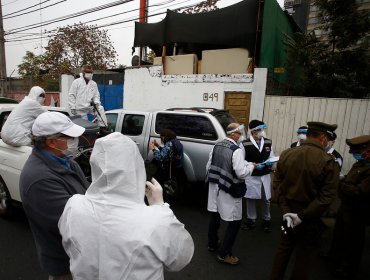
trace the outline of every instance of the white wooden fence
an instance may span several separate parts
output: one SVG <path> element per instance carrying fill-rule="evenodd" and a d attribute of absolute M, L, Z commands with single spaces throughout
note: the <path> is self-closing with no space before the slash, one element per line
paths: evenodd
<path fill-rule="evenodd" d="M 266 96 L 265 101 L 263 121 L 268 124 L 267 137 L 273 139 L 273 147 L 275 154 L 279 154 L 284 150 L 290 147 L 291 143 L 296 141 L 296 131 L 299 127 L 307 124 L 307 121 L 319 121 L 338 125 L 336 132 L 338 137 L 334 145 L 335 149 L 343 156 L 344 160 L 342 171 L 345 175 L 355 161 L 352 156 L 348 153 L 349 149 L 345 142 L 346 139 L 362 135 L 369 135 L 370 131 L 370 99 L 339 99 L 300 97 Z"/>

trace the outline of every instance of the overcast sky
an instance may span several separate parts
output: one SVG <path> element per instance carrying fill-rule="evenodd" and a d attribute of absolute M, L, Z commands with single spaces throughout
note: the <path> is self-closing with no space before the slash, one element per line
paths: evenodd
<path fill-rule="evenodd" d="M 80 22 L 93 21 L 88 23 L 100 25 L 113 23 L 120 21 L 134 19 L 138 17 L 139 0 L 130 1 L 126 0 L 127 3 L 105 9 L 101 8 L 97 11 L 81 16 L 76 17 L 40 27 L 23 31 L 15 28 L 25 27 L 31 25 L 37 25 L 55 19 L 119 1 L 115 0 L 1 0 L 2 6 L 3 22 L 5 34 L 9 32 L 19 32 L 4 37 L 9 42 L 5 42 L 7 71 L 8 75 L 13 77 L 18 76 L 17 65 L 21 63 L 26 51 L 30 51 L 36 54 L 40 54 L 44 51 L 43 49 L 47 44 L 47 38 L 44 32 L 54 30 L 58 27 L 69 25 Z M 117 64 L 131 65 L 131 48 L 133 44 L 134 36 L 134 21 L 108 26 L 103 28 L 106 29 L 118 54 L 118 59 Z M 164 12 L 168 9 L 174 9 L 196 3 L 201 2 L 201 0 L 149 0 L 149 5 L 154 7 L 149 8 L 149 15 L 155 13 Z M 218 6 L 221 8 L 241 1 L 239 0 L 220 0 Z M 148 22 L 157 22 L 164 18 L 165 14 L 155 17 L 149 18 Z M 31 13 L 20 15 L 40 8 L 40 5 L 46 8 Z M 277 0 L 282 7 L 284 0 Z M 34 5 L 35 7 L 28 9 L 24 9 Z M 100 20 L 95 20 L 104 17 L 108 17 Z M 32 37 L 23 37 L 26 35 Z"/>

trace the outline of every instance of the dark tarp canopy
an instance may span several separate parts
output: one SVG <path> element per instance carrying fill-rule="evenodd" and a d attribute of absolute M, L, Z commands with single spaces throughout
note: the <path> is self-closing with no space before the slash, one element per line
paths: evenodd
<path fill-rule="evenodd" d="M 134 47 L 141 47 L 148 46 L 155 52 L 157 56 L 161 55 L 162 46 L 167 46 L 171 52 L 171 47 L 176 43 L 180 51 L 181 48 L 183 53 L 190 53 L 194 52 L 199 55 L 202 50 L 209 49 L 236 48 L 234 47 L 247 48 L 253 55 L 255 46 L 258 10 L 258 0 L 245 0 L 236 4 L 217 10 L 209 12 L 197 14 L 186 14 L 178 13 L 168 10 L 165 19 L 157 23 L 135 23 L 135 34 Z"/>

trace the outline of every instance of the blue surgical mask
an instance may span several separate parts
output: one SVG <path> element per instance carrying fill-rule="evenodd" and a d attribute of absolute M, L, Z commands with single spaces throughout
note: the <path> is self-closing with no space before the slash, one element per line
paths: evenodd
<path fill-rule="evenodd" d="M 352 154 L 355 160 L 358 161 L 363 160 L 362 155 L 358 153 L 354 153 Z"/>

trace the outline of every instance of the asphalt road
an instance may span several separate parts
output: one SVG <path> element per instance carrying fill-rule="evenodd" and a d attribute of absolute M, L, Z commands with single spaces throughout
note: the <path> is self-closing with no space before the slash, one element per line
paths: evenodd
<path fill-rule="evenodd" d="M 204 280 L 208 279 L 217 280 L 231 279 L 236 280 L 242 279 L 255 280 L 267 280 L 270 271 L 274 254 L 280 235 L 280 216 L 277 208 L 273 203 L 271 208 L 273 227 L 272 233 L 265 233 L 260 226 L 252 231 L 240 231 L 233 252 L 242 262 L 236 266 L 225 265 L 217 262 L 215 253 L 207 252 L 207 239 L 208 213 L 206 209 L 206 191 L 200 187 L 193 187 L 185 193 L 182 199 L 170 202 L 171 206 L 179 220 L 184 223 L 194 240 L 195 246 L 194 256 L 190 264 L 180 272 L 165 272 L 165 280 L 183 280 L 187 279 Z M 12 219 L 6 220 L 0 218 L 0 280 L 11 280 L 16 279 L 39 280 L 47 279 L 47 274 L 41 271 L 37 259 L 35 247 L 27 220 L 22 210 L 18 209 Z M 332 277 L 327 264 L 322 257 L 317 257 L 313 267 L 311 279 L 337 279 Z M 367 241 L 359 279 L 364 280 L 370 279 L 370 228 L 367 230 Z"/>

